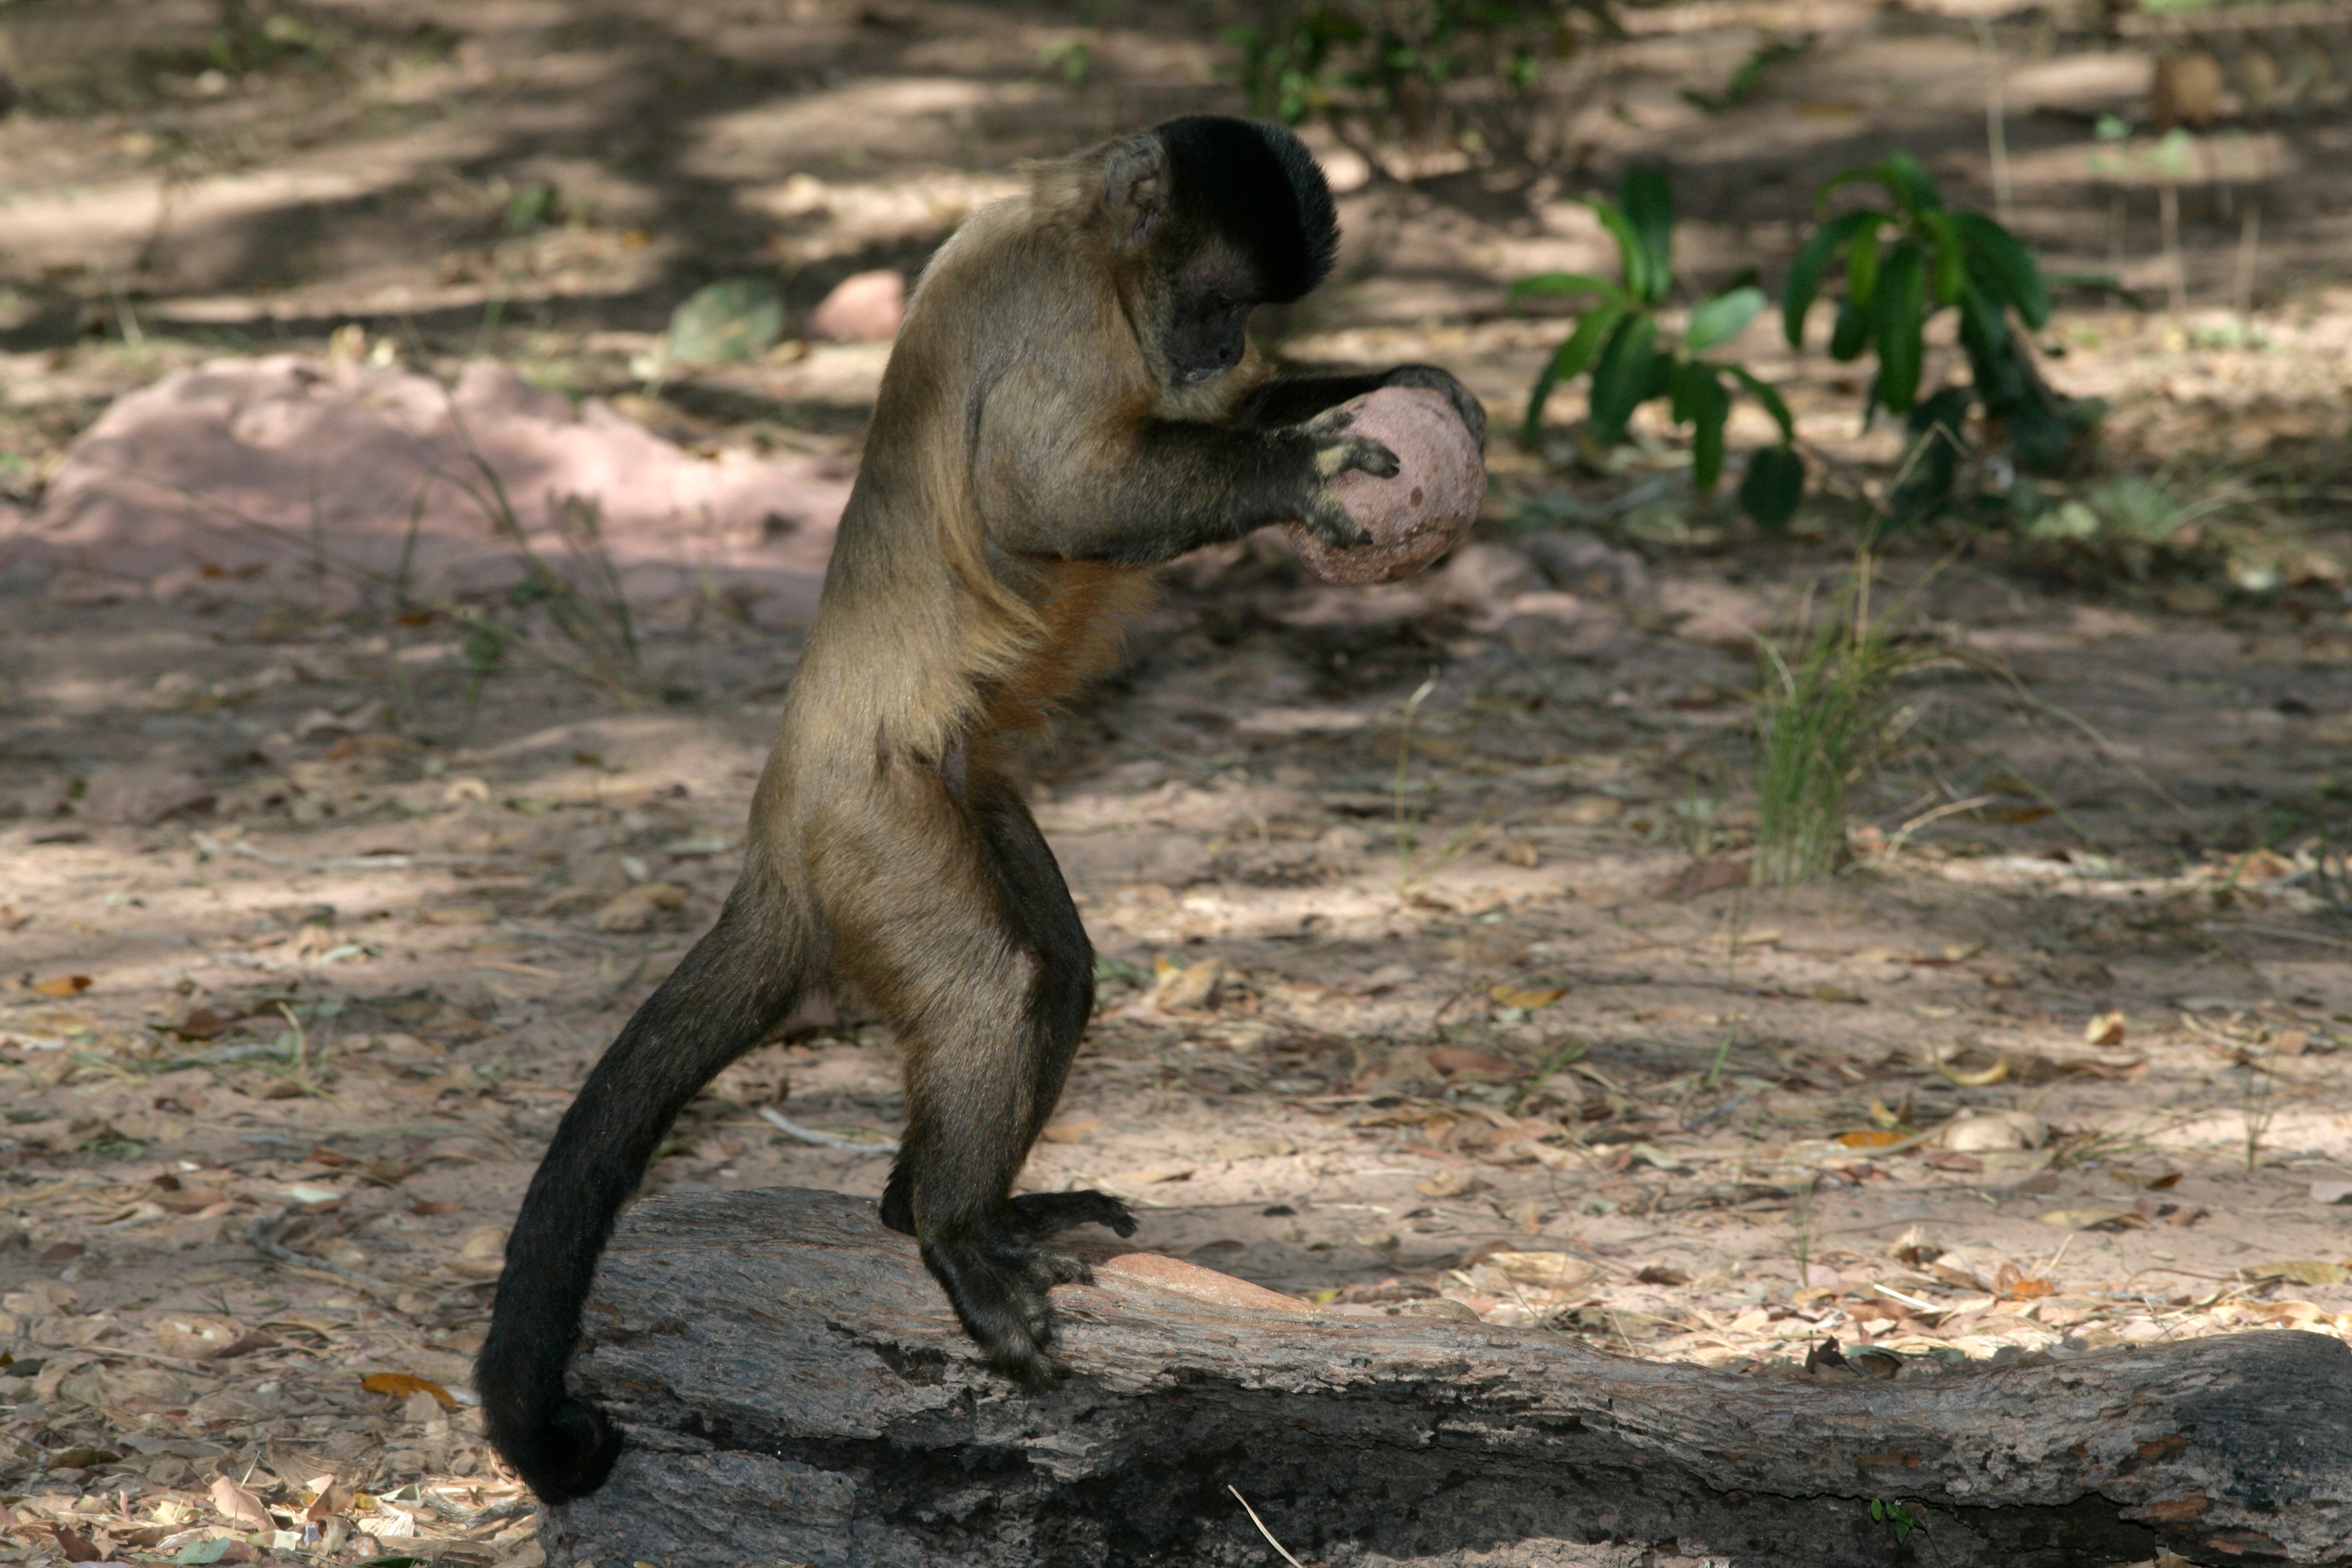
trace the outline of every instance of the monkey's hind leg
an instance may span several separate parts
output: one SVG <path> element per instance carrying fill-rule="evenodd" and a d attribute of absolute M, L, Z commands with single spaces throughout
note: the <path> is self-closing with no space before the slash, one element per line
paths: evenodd
<path fill-rule="evenodd" d="M 1045 1386 L 1058 1375 L 1045 1294 L 1052 1285 L 1087 1279 L 1084 1262 L 1046 1244 L 1057 1231 L 1094 1223 L 1130 1236 L 1136 1223 L 1123 1202 L 1097 1191 L 1009 1195 L 1012 1184 L 1057 1100 L 1093 1003 L 1092 950 L 1056 864 L 1013 786 L 975 768 L 942 805 L 956 826 L 915 907 L 860 925 L 859 941 L 840 940 L 842 967 L 898 1030 L 907 1055 L 908 1131 L 882 1203 L 884 1223 L 919 1238 L 924 1260 L 991 1363 L 1029 1386 Z"/>

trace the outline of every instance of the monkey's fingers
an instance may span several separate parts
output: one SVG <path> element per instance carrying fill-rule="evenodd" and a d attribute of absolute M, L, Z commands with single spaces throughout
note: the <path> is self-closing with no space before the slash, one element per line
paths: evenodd
<path fill-rule="evenodd" d="M 1010 1223 L 1034 1241 L 1085 1224 L 1101 1224 L 1123 1237 L 1133 1235 L 1138 1224 L 1127 1205 L 1119 1199 L 1097 1191 L 1087 1190 L 1060 1193 L 1026 1194 L 1009 1199 Z"/>
<path fill-rule="evenodd" d="M 1483 404 L 1454 374 L 1433 365 L 1410 364 L 1397 367 L 1386 376 L 1385 384 L 1425 388 L 1444 395 L 1483 451 L 1487 417 Z"/>
<path fill-rule="evenodd" d="M 1349 471 L 1361 471 L 1378 479 L 1394 478 L 1401 470 L 1402 463 L 1393 450 L 1378 441 L 1354 437 L 1341 437 L 1320 446 L 1318 452 L 1318 470 L 1327 480 Z"/>
<path fill-rule="evenodd" d="M 1326 543 L 1336 549 L 1351 549 L 1372 543 L 1372 536 L 1349 511 L 1343 504 L 1326 493 L 1300 521 Z"/>

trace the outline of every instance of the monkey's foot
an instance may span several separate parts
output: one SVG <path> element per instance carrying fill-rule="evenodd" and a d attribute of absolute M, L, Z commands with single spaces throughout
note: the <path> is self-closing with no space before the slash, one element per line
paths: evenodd
<path fill-rule="evenodd" d="M 991 1364 L 1034 1392 L 1051 1386 L 1066 1373 L 1067 1368 L 1049 1350 L 1055 1334 L 1045 1293 L 1055 1284 L 1091 1282 L 1091 1272 L 1085 1260 L 1020 1237 L 1010 1224 L 925 1239 L 920 1249 L 926 1265 L 943 1288 L 961 1323 Z M 1058 1197 L 1101 1196 L 1097 1194 L 1034 1194 Z"/>
<path fill-rule="evenodd" d="M 1009 1199 L 1008 1225 L 1033 1242 L 1085 1224 L 1101 1224 L 1123 1238 L 1135 1234 L 1137 1221 L 1124 1202 L 1100 1191 L 1084 1190 L 1057 1193 L 1025 1194 Z"/>

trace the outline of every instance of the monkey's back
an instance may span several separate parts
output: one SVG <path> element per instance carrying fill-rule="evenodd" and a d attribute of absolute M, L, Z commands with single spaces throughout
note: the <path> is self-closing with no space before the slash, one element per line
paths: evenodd
<path fill-rule="evenodd" d="M 1072 408 L 1115 409 L 1130 419 L 1133 400 L 1150 397 L 1151 379 L 1113 291 L 1084 253 L 1089 237 L 1051 207 L 1049 179 L 1041 187 L 982 208 L 936 254 L 914 289 L 879 390 L 865 453 L 838 532 L 820 605 L 795 677 L 776 752 L 794 780 L 813 784 L 851 758 L 887 752 L 940 758 L 961 735 L 1030 722 L 1099 666 L 1114 645 L 1111 619 L 1149 596 L 1149 568 L 1055 559 L 1003 546 L 1007 525 L 1051 502 L 1049 477 L 1097 433 L 1068 416 Z"/>

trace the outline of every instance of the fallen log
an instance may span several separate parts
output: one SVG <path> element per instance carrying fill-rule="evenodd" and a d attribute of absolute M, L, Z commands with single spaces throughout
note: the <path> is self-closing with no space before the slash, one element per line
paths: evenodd
<path fill-rule="evenodd" d="M 808 1190 L 649 1198 L 626 1215 L 603 1263 L 574 1380 L 625 1428 L 630 1447 L 604 1491 L 548 1514 L 541 1534 L 550 1563 L 698 1568 L 1040 1568 L 1272 1563 L 1277 1559 L 1237 1496 L 1299 1563 L 1332 1565 L 1785 1564 L 2030 1568 L 2145 1561 L 2164 1548 L 2200 1563 L 2352 1563 L 2352 1352 L 2334 1338 L 2284 1330 L 1892 1380 L 1741 1374 L 1617 1356 L 1555 1333 L 1421 1317 L 1344 1317 L 1176 1260 L 1097 1247 L 1097 1283 L 1055 1291 L 1071 1378 L 1050 1394 L 1031 1396 L 977 1363 L 909 1240 L 880 1227 L 873 1203 Z"/>

